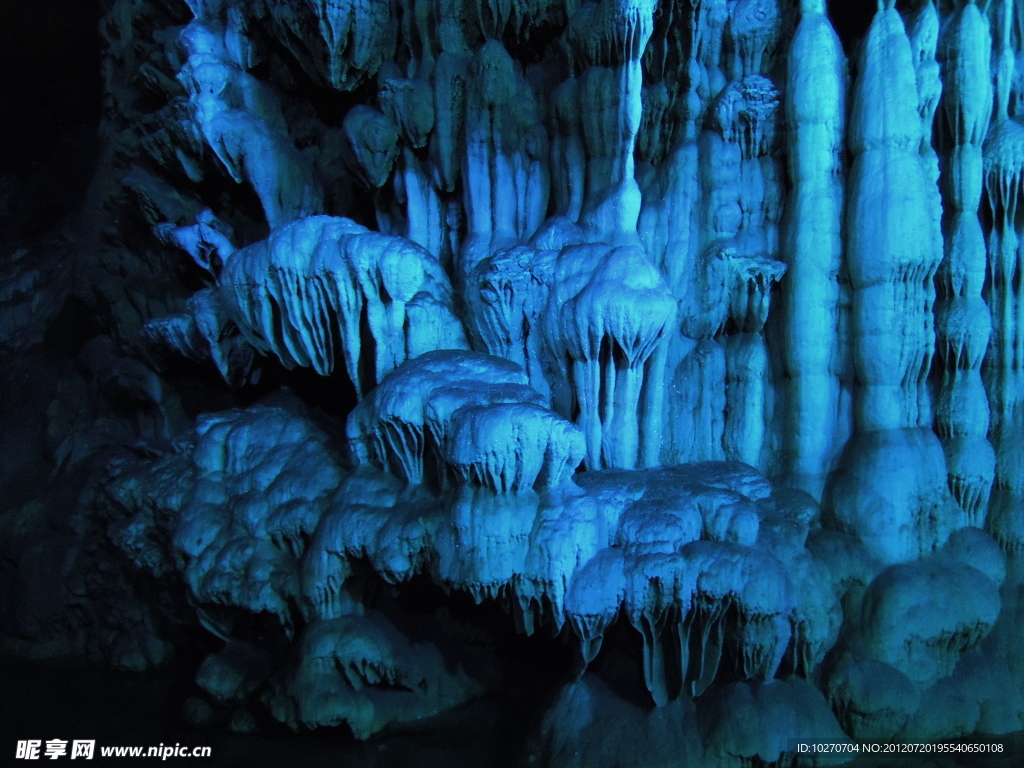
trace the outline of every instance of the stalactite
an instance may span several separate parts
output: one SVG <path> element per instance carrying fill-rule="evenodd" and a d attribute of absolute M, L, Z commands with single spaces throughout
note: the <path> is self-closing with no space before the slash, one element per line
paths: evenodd
<path fill-rule="evenodd" d="M 847 218 L 849 233 L 848 261 L 854 290 L 855 359 L 860 387 L 857 415 L 860 430 L 911 428 L 930 425 L 927 410 L 921 407 L 921 390 L 935 344 L 931 331 L 932 279 L 940 257 L 932 235 L 932 197 L 938 189 L 930 188 L 920 160 L 921 121 L 916 102 L 910 103 L 903 94 L 918 92 L 911 47 L 900 15 L 891 7 L 877 13 L 865 44 L 855 90 L 849 143 L 855 158 L 849 183 L 850 197 Z M 893 317 L 905 318 L 894 328 Z"/>
<path fill-rule="evenodd" d="M 195 124 L 208 145 L 235 182 L 250 184 L 260 199 L 268 225 L 272 228 L 305 216 L 321 213 L 323 209 L 322 189 L 311 164 L 295 147 L 287 133 L 282 131 L 283 120 L 271 98 L 261 98 L 260 88 L 251 88 L 249 77 L 231 65 L 212 58 L 210 54 L 198 53 L 192 55 L 179 75 L 188 88 Z"/>
<path fill-rule="evenodd" d="M 566 363 L 567 380 L 561 384 L 569 398 L 561 398 L 563 412 L 577 413 L 587 439 L 587 464 L 591 467 L 633 467 L 645 460 L 642 454 L 643 395 L 657 385 L 658 369 L 651 366 L 652 357 L 674 320 L 675 304 L 659 274 L 638 247 L 577 246 L 565 249 L 557 260 L 549 305 L 552 320 L 544 330 L 555 359 Z"/>
<path fill-rule="evenodd" d="M 587 154 L 585 194 L 580 219 L 591 240 L 609 242 L 629 242 L 637 240 L 636 229 L 641 203 L 641 194 L 635 178 L 634 150 L 642 118 L 642 75 L 641 57 L 653 30 L 654 3 L 649 0 L 603 0 L 582 6 L 569 22 L 566 37 L 579 70 L 578 87 L 583 143 Z"/>
<path fill-rule="evenodd" d="M 904 94 L 919 92 L 912 47 L 899 13 L 889 1 L 877 13 L 865 40 L 855 87 L 848 143 L 854 156 L 848 189 L 847 224 L 847 262 L 853 290 L 852 343 L 857 384 L 855 417 L 858 433 L 847 446 L 829 506 L 845 529 L 856 532 L 884 561 L 908 560 L 930 550 L 962 524 L 963 513 L 954 506 L 945 483 L 935 488 L 936 471 L 946 475 L 945 458 L 932 427 L 926 382 L 935 346 L 932 315 L 933 279 L 942 255 L 936 241 L 933 197 L 939 191 L 929 182 L 921 156 L 922 119 L 917 100 L 906 99 Z M 857 487 L 858 478 L 890 463 L 909 473 L 903 477 L 878 478 L 870 490 Z M 927 475 L 909 475 L 910 466 L 928 466 Z M 880 510 L 891 505 L 891 518 L 883 521 Z"/>
<path fill-rule="evenodd" d="M 499 42 L 491 40 L 482 47 L 471 63 L 466 95 L 465 149 L 463 179 L 468 232 L 459 261 L 459 270 L 464 277 L 482 260 L 502 248 L 514 246 L 534 233 L 546 214 L 549 188 L 547 168 L 547 137 L 541 125 L 530 87 L 516 73 L 512 59 Z"/>
<path fill-rule="evenodd" d="M 789 124 L 789 172 L 794 184 L 790 193 L 782 254 L 789 271 L 782 284 L 782 338 L 785 373 L 789 383 L 783 392 L 785 434 L 782 449 L 782 467 L 790 483 L 820 498 L 837 449 L 834 436 L 839 415 L 840 386 L 837 375 L 838 355 L 839 274 L 843 250 L 841 235 L 844 198 L 842 154 L 845 139 L 846 103 L 846 63 L 841 44 L 825 13 L 822 2 L 803 0 L 801 18 L 790 48 L 785 110 Z"/>
<path fill-rule="evenodd" d="M 975 526 L 984 524 L 995 470 L 995 454 L 987 438 L 989 421 L 987 396 L 983 392 L 981 371 L 991 332 L 990 310 L 981 296 L 985 278 L 985 244 L 978 215 L 982 196 L 982 145 L 991 117 L 993 95 L 989 66 L 991 43 L 989 24 L 975 4 L 968 4 L 956 12 L 945 28 L 941 49 L 944 90 L 942 112 L 952 145 L 951 162 L 944 184 L 952 214 L 946 244 L 946 254 L 936 282 L 940 297 L 936 307 L 937 353 L 936 358 L 941 384 L 936 412 L 936 430 L 943 442 L 949 471 L 949 483 L 955 499 Z"/>
<path fill-rule="evenodd" d="M 1024 379 L 1024 337 L 1020 326 L 1024 301 L 1021 296 L 1021 244 L 1024 228 L 1018 210 L 1024 173 L 1024 130 L 1015 120 L 1003 118 L 993 125 L 984 146 L 984 166 L 986 195 L 992 218 L 992 227 L 988 239 L 988 259 L 985 298 L 992 313 L 992 340 L 982 373 L 991 411 L 991 440 L 996 452 L 996 462 L 990 525 L 1006 542 L 1019 541 L 1020 523 L 1015 509 L 1022 492 L 1019 445 L 1022 428 L 1022 383 Z M 997 120 L 1001 113 L 997 102 Z"/>

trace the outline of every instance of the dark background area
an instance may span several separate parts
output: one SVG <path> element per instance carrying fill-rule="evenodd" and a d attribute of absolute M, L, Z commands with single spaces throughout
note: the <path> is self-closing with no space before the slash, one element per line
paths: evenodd
<path fill-rule="evenodd" d="M 99 0 L 50 0 L 44 4 L 36 0 L 1 0 L 0 5 L 0 90 L 3 105 L 0 112 L 0 175 L 11 172 L 21 175 L 29 173 L 69 129 L 86 128 L 95 133 L 101 111 L 101 64 L 98 29 L 101 12 Z"/>
<path fill-rule="evenodd" d="M 876 11 L 876 0 L 827 0 L 828 16 L 837 34 L 840 38 L 848 57 L 857 42 L 865 36 Z"/>

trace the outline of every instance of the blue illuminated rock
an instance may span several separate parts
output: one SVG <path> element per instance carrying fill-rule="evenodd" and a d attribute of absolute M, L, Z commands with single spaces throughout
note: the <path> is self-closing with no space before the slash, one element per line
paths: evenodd
<path fill-rule="evenodd" d="M 60 366 L 38 440 L 56 478 L 83 475 L 94 446 L 100 458 L 69 538 L 91 536 L 81 563 L 100 550 L 146 582 L 76 564 L 75 605 L 88 603 L 94 576 L 113 619 L 95 619 L 88 641 L 116 666 L 140 669 L 168 658 L 173 637 L 196 630 L 217 638 L 196 679 L 211 700 L 303 728 L 347 726 L 358 740 L 441 713 L 534 674 L 550 703 L 533 756 L 549 765 L 789 765 L 793 739 L 936 739 L 1024 728 L 1024 665 L 1018 645 L 1024 516 L 1024 72 L 1022 3 L 878 0 L 855 31 L 826 0 L 379 0 L 193 0 L 183 5 L 111 0 L 103 29 L 108 42 L 105 193 L 92 209 L 100 222 L 81 247 L 96 263 L 75 273 L 75 298 L 107 309 Z M 0 346 L 28 344 L 31 311 L 49 317 L 43 273 L 16 251 L 0 292 Z M 28 503 L 1 521 L 12 542 L 0 554 L 27 574 L 36 514 Z M 544 656 L 536 671 L 501 667 L 521 647 Z"/>

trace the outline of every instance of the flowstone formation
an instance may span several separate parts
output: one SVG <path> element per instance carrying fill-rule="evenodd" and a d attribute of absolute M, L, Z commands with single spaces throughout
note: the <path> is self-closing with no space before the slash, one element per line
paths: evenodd
<path fill-rule="evenodd" d="M 358 739 L 449 710 L 503 686 L 495 634 L 555 635 L 575 657 L 549 686 L 529 756 L 546 765 L 790 766 L 794 739 L 920 741 L 1024 730 L 1024 665 L 1017 647 L 1024 524 L 1024 212 L 1024 3 L 1007 0 L 881 0 L 862 40 L 840 40 L 823 0 L 623 0 L 527 2 L 496 0 L 246 0 L 116 0 L 106 5 L 107 75 L 122 189 L 105 202 L 130 220 L 107 233 L 126 253 L 137 242 L 165 277 L 162 299 L 128 301 L 111 266 L 95 291 L 109 299 L 112 336 L 90 354 L 96 369 L 132 360 L 135 390 L 159 419 L 109 465 L 94 498 L 107 538 L 160 598 L 150 614 L 108 630 L 107 656 L 117 667 L 147 668 L 173 653 L 170 628 L 199 627 L 221 645 L 198 667 L 197 684 L 218 707 L 265 713 L 295 729 L 346 725 Z M 421 592 L 469 598 L 482 615 L 499 604 L 508 622 L 482 630 L 469 615 L 409 604 Z M 840 764 L 852 753 L 807 764 Z"/>

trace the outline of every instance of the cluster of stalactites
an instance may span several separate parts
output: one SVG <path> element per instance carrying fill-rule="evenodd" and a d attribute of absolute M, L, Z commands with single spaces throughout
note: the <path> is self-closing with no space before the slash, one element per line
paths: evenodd
<path fill-rule="evenodd" d="M 585 2 L 570 20 L 565 35 L 568 43 L 575 56 L 576 66 L 579 71 L 591 66 L 617 67 L 640 59 L 652 34 L 657 3 L 650 0 L 599 0 L 599 2 Z"/>
<path fill-rule="evenodd" d="M 775 127 L 774 116 L 779 103 L 779 93 L 771 81 L 762 75 L 755 74 L 729 84 L 717 98 L 710 117 L 715 128 L 728 142 L 736 142 L 740 145 L 744 158 L 749 159 L 767 154 L 772 148 Z"/>
<path fill-rule="evenodd" d="M 675 316 L 675 302 L 658 272 L 639 247 L 577 244 L 557 251 L 522 247 L 498 253 L 480 263 L 470 276 L 466 298 L 477 340 L 490 354 L 506 356 L 522 365 L 536 390 L 551 394 L 553 408 L 565 418 L 574 417 L 587 438 L 587 467 L 632 467 L 652 461 L 643 443 L 649 436 L 650 402 L 661 382 L 655 353 L 669 332 Z"/>
<path fill-rule="evenodd" d="M 737 666 L 726 674 L 749 680 L 766 680 L 773 677 L 791 640 L 789 583 L 776 559 L 749 549 L 699 542 L 685 546 L 677 556 L 646 557 L 632 563 L 627 579 L 629 619 L 643 637 L 645 681 L 656 703 L 662 705 L 679 693 L 691 696 L 701 695 L 721 673 L 722 656 L 731 654 Z M 756 590 L 741 588 L 747 567 L 758 573 Z"/>
<path fill-rule="evenodd" d="M 810 674 L 837 638 L 841 612 L 826 571 L 802 546 L 814 505 L 790 503 L 746 465 L 725 463 L 630 472 L 617 470 L 584 473 L 576 484 L 492 487 L 498 477 L 510 478 L 512 451 L 500 454 L 513 441 L 545 458 L 554 446 L 536 447 L 537 421 L 555 423 L 557 418 L 533 404 L 495 403 L 463 406 L 451 416 L 447 457 L 458 464 L 465 456 L 476 469 L 460 470 L 462 484 L 441 499 L 420 496 L 364 469 L 348 477 L 307 548 L 304 586 L 314 617 L 333 618 L 349 570 L 344 564 L 351 558 L 365 558 L 391 584 L 424 572 L 445 588 L 468 591 L 476 601 L 502 598 L 521 631 L 531 635 L 542 624 L 557 631 L 568 625 L 578 638 L 585 665 L 596 659 L 606 632 L 623 615 L 638 632 L 644 645 L 644 678 L 656 704 L 701 694 L 715 679 L 768 680 L 785 664 L 797 674 Z M 500 366 L 483 356 L 456 358 L 435 353 L 431 365 L 488 365 L 496 374 Z M 353 435 L 367 425 L 388 441 L 387 426 L 380 423 L 349 426 Z M 516 477 L 528 478 L 531 469 L 517 460 Z M 758 540 L 767 539 L 787 542 L 776 550 Z M 405 416 L 412 419 L 423 403 L 416 401 Z M 562 435 L 573 426 L 562 420 Z M 426 411 L 442 412 L 450 403 Z"/>
<path fill-rule="evenodd" d="M 805 0 L 790 15 L 778 0 L 696 0 L 672 11 L 647 1 L 518 3 L 501 0 L 403 0 L 366 7 L 343 0 L 314 4 L 291 0 L 259 8 L 261 22 L 314 78 L 349 91 L 376 79 L 376 102 L 350 108 L 339 131 L 351 172 L 372 192 L 380 230 L 418 242 L 472 289 L 477 267 L 544 232 L 548 212 L 580 224 L 581 241 L 634 246 L 639 238 L 680 306 L 663 335 L 666 360 L 652 353 L 645 365 L 666 366 L 641 385 L 658 399 L 663 391 L 682 391 L 663 418 L 641 413 L 637 436 L 619 440 L 615 413 L 582 418 L 594 371 L 557 372 L 566 361 L 531 334 L 506 322 L 478 348 L 516 355 L 533 384 L 561 415 L 574 418 L 588 435 L 589 466 L 627 466 L 667 460 L 732 457 L 784 472 L 816 493 L 840 446 L 819 444 L 797 425 L 773 443 L 769 426 L 781 408 L 786 424 L 801 425 L 812 407 L 821 434 L 847 435 L 838 389 L 859 387 L 859 428 L 935 427 L 947 450 L 951 489 L 976 518 L 987 503 L 983 408 L 963 407 L 980 393 L 977 376 L 989 337 L 1010 351 L 1021 345 L 1008 321 L 987 322 L 992 296 L 978 297 L 979 241 L 973 208 L 979 149 L 995 101 L 992 147 L 1014 144 L 997 136 L 1014 130 L 1013 48 L 1020 34 L 1020 12 L 994 3 L 985 13 L 973 2 L 951 9 L 940 38 L 940 14 L 930 1 L 903 21 L 891 3 L 882 3 L 868 39 L 857 83 L 864 102 L 853 106 L 849 145 L 857 159 L 849 188 L 865 192 L 851 195 L 851 211 L 888 210 L 887 185 L 862 184 L 865 177 L 904 176 L 921 215 L 891 218 L 930 235 L 862 246 L 859 225 L 850 225 L 854 314 L 868 339 L 882 310 L 871 287 L 878 278 L 895 289 L 891 308 L 916 307 L 900 346 L 888 333 L 840 372 L 835 352 L 840 326 L 833 246 L 827 266 L 805 269 L 809 255 L 780 237 L 782 178 L 774 142 L 781 101 L 804 99 L 786 120 L 787 134 L 804 134 L 803 144 L 789 147 L 794 207 L 812 196 L 821 203 L 802 217 L 830 221 L 827 241 L 839 237 L 833 209 L 844 201 L 834 182 L 843 135 L 842 116 L 810 116 L 807 78 L 793 65 L 782 88 L 776 56 L 793 20 L 825 46 L 802 57 L 820 59 L 821 104 L 843 96 L 833 38 L 809 30 L 830 29 L 823 2 Z M 188 59 L 181 71 L 195 126 L 233 177 L 253 185 L 272 227 L 323 209 L 325 196 L 309 151 L 296 149 L 276 96 L 247 71 L 263 57 L 252 15 L 227 1 L 190 4 L 197 19 L 181 34 Z M 796 306 L 822 294 L 836 313 L 815 353 L 784 353 L 790 392 L 777 398 L 769 364 L 775 351 L 763 332 L 773 285 L 782 277 L 779 259 L 792 271 L 781 292 L 788 330 L 804 321 Z M 225 324 L 198 324 L 193 313 L 167 325 L 157 335 L 197 357 L 209 354 L 234 381 L 244 380 L 246 351 L 225 350 L 213 337 L 234 335 Z M 946 257 L 938 267 L 941 208 L 932 188 L 939 170 L 930 131 L 936 109 L 941 109 L 953 140 L 946 197 L 965 196 L 946 236 Z M 1016 164 L 996 151 L 984 175 L 997 220 L 1016 212 Z M 663 421 L 671 432 L 691 431 L 679 413 L 697 408 L 706 424 L 688 446 L 686 436 L 664 450 L 650 448 Z M 330 352 L 303 348 L 281 335 L 288 363 L 328 370 Z M 991 271 L 1012 282 L 1011 245 L 999 234 Z M 1013 401 L 1009 379 L 996 386 L 986 375 L 987 399 Z M 926 387 L 933 356 L 946 379 L 934 399 Z M 526 44 L 548 45 L 544 66 L 526 64 Z M 940 294 L 932 322 L 930 285 L 937 270 Z M 298 305 L 322 300 L 297 283 Z M 681 133 L 663 127 L 680 116 L 694 123 Z M 524 302 L 523 318 L 543 311 L 545 301 Z M 995 58 L 986 56 L 989 20 L 994 20 Z M 664 68 L 674 55 L 683 75 L 673 81 Z M 495 319 L 469 318 L 481 337 Z M 890 92 L 913 90 L 917 99 L 895 99 Z M 551 282 L 529 279 L 531 296 Z M 397 358 L 363 379 L 372 384 Z M 595 357 L 618 354 L 611 343 Z M 709 402 L 723 414 L 703 414 Z M 829 397 L 814 401 L 818 385 Z M 875 249 L 883 259 L 860 258 Z"/>
<path fill-rule="evenodd" d="M 778 0 L 739 0 L 735 3 L 724 0 L 691 0 L 692 14 L 690 18 L 690 47 L 693 64 L 690 75 L 699 98 L 706 104 L 710 104 L 713 99 L 729 81 L 741 80 L 749 75 L 770 72 L 774 67 L 774 57 L 783 37 L 784 27 L 784 14 Z"/>
<path fill-rule="evenodd" d="M 454 414 L 445 453 L 446 460 L 452 466 L 459 481 L 488 489 L 496 493 L 511 493 L 532 489 L 562 486 L 569 481 L 582 460 L 584 445 L 579 429 L 543 406 L 529 403 L 503 403 L 483 406 L 465 406 Z"/>
<path fill-rule="evenodd" d="M 225 382 L 232 387 L 240 387 L 250 379 L 256 366 L 255 351 L 239 332 L 233 321 L 228 316 L 216 289 L 202 289 L 188 300 L 185 313 L 155 319 L 146 323 L 140 332 L 144 340 L 158 350 L 179 354 L 196 363 L 212 361 Z"/>
<path fill-rule="evenodd" d="M 189 357 L 212 357 L 225 379 L 234 384 L 247 373 L 251 358 L 239 341 L 243 340 L 259 353 L 276 356 L 286 368 L 307 367 L 326 377 L 332 373 L 340 359 L 360 398 L 403 361 L 437 349 L 460 349 L 466 346 L 463 330 L 453 311 L 450 283 L 439 263 L 423 248 L 403 239 L 372 232 L 347 219 L 316 215 L 275 228 L 268 239 L 239 250 L 218 249 L 225 262 L 216 268 L 216 287 L 200 293 L 190 304 L 189 313 L 171 321 L 150 324 L 149 337 L 175 347 Z M 167 238 L 193 251 L 197 258 L 210 256 L 199 227 L 167 228 Z"/>
<path fill-rule="evenodd" d="M 539 111 L 531 88 L 518 73 L 516 63 L 498 41 L 491 40 L 484 44 L 470 61 L 466 75 L 465 95 L 464 152 L 461 162 L 468 234 L 459 259 L 459 277 L 464 277 L 478 263 L 499 248 L 512 246 L 530 237 L 542 223 L 547 212 L 549 191 L 547 134 L 539 120 Z"/>
<path fill-rule="evenodd" d="M 658 388 L 660 371 L 649 369 L 649 361 L 675 319 L 675 304 L 662 279 L 638 247 L 611 249 L 589 246 L 568 247 L 559 257 L 550 303 L 557 313 L 544 330 L 556 358 L 569 360 L 568 382 L 571 392 L 571 405 L 566 410 L 580 413 L 579 421 L 587 436 L 587 462 L 591 469 L 608 466 L 631 468 L 637 465 L 641 446 L 642 394 Z"/>
<path fill-rule="evenodd" d="M 246 71 L 254 62 L 255 54 L 245 33 L 245 26 L 235 7 L 209 7 L 197 4 L 196 17 L 181 33 L 181 42 L 189 56 L 177 77 L 189 94 L 188 103 L 194 126 L 234 181 L 251 185 L 262 205 L 267 222 L 271 228 L 324 210 L 323 189 L 310 159 L 297 149 L 291 138 L 277 98 L 271 89 Z M 198 182 L 203 174 L 179 152 L 178 156 L 190 178 Z"/>
<path fill-rule="evenodd" d="M 395 370 L 353 411 L 348 420 L 348 435 L 355 460 L 376 466 L 411 484 L 429 483 L 444 489 L 451 483 L 468 483 L 500 494 L 559 486 L 569 481 L 583 457 L 583 442 L 579 429 L 542 406 L 540 395 L 528 386 L 523 370 L 513 362 L 477 353 L 440 350 L 422 355 Z"/>
<path fill-rule="evenodd" d="M 335 88 L 351 91 L 374 76 L 382 64 L 394 56 L 397 33 L 393 3 L 388 0 L 367 3 L 356 0 L 319 0 L 315 3 L 304 0 L 285 0 L 285 2 L 262 2 L 264 13 L 276 38 L 288 47 L 299 63 L 315 81 L 325 81 Z"/>

